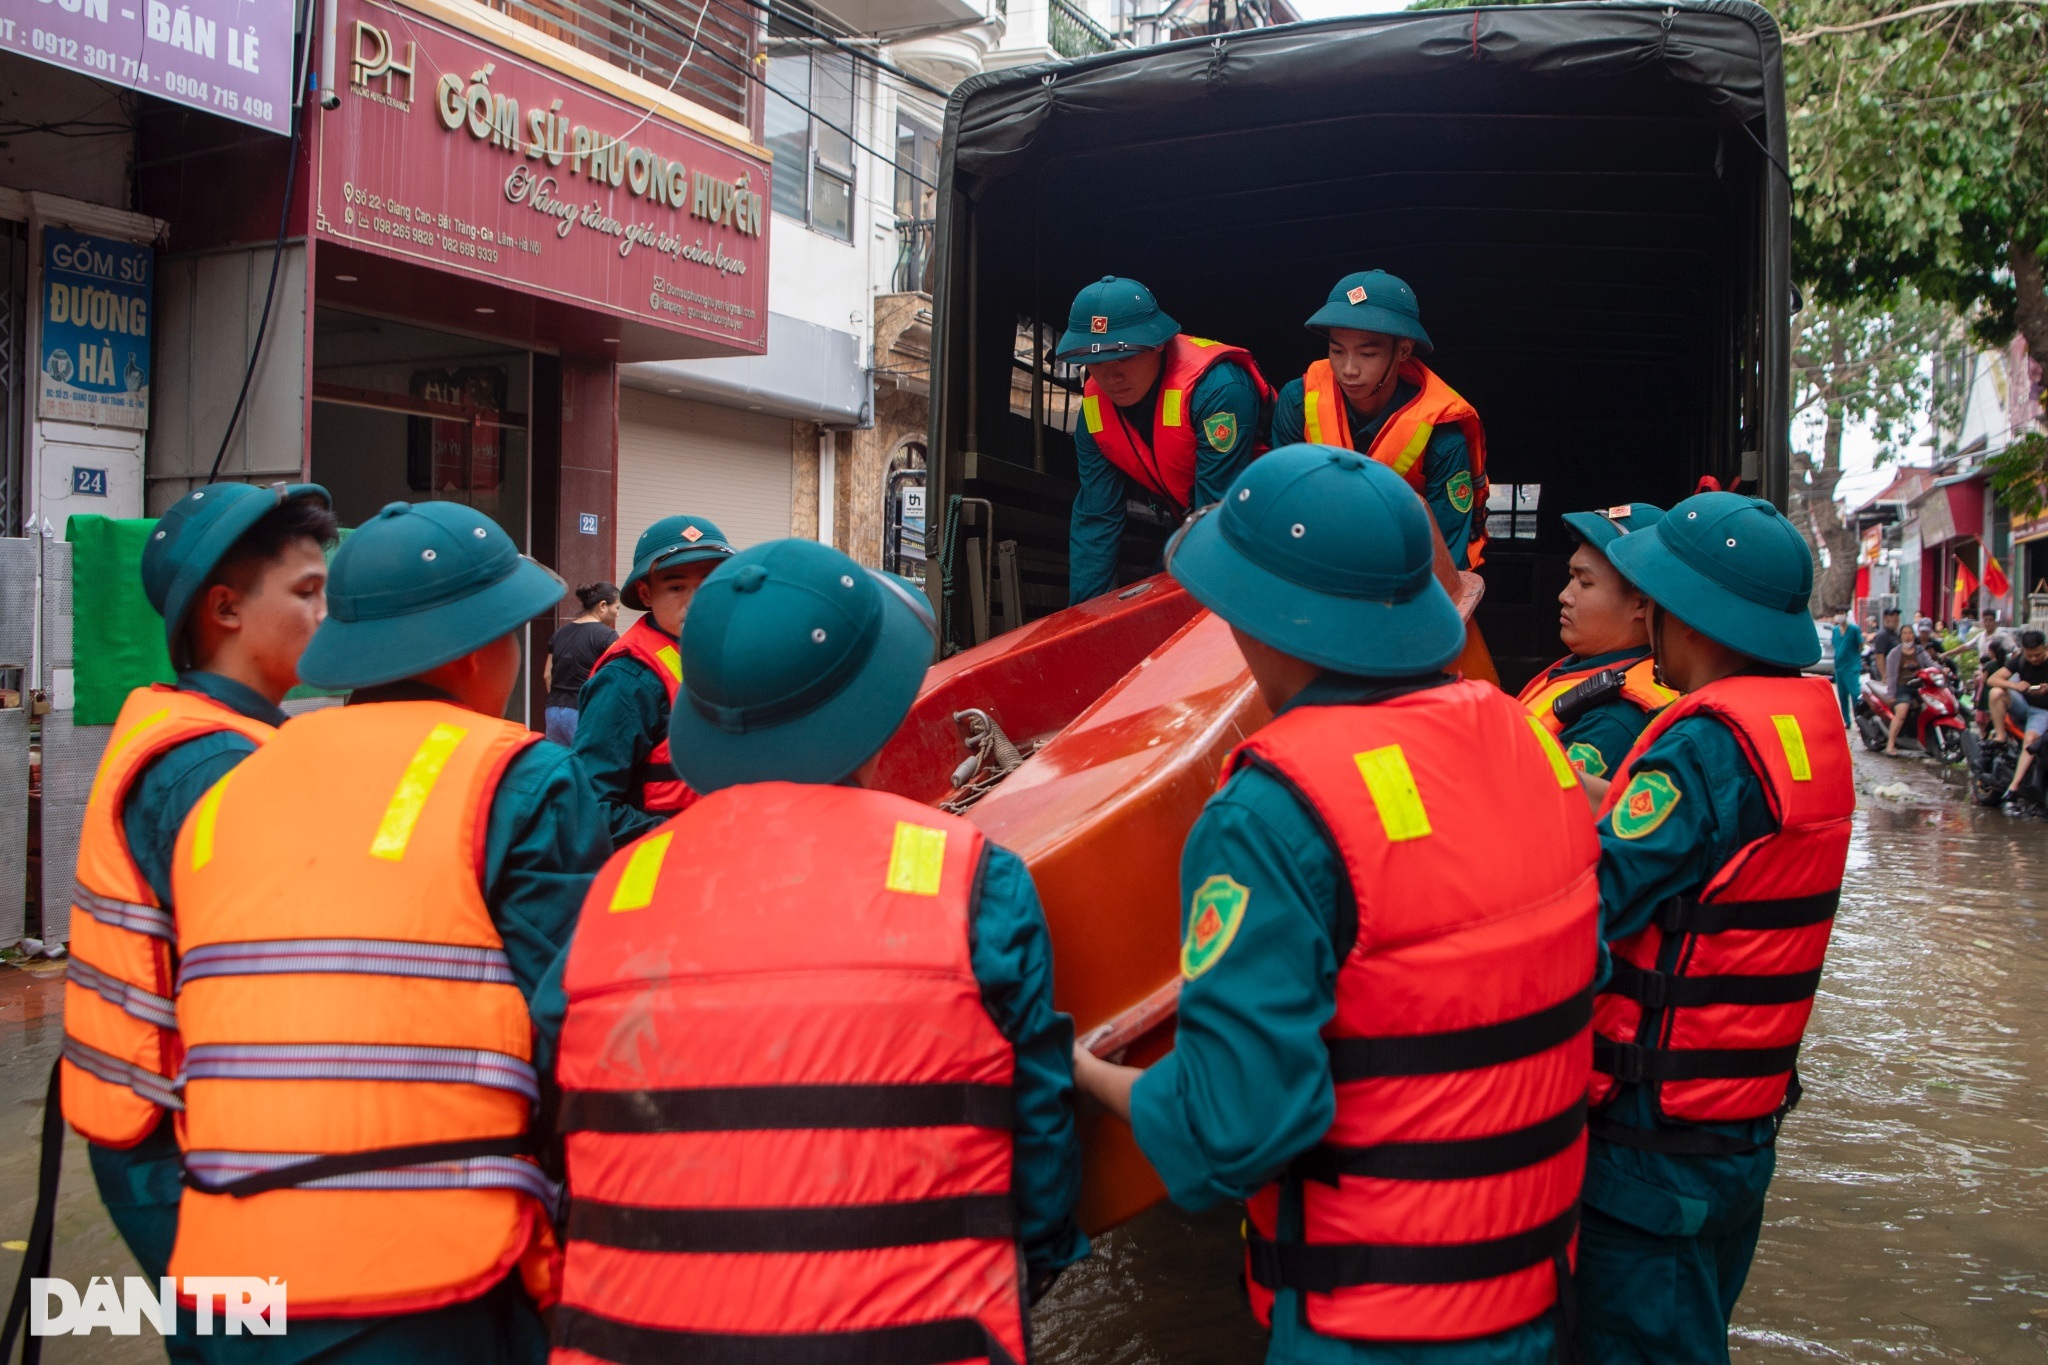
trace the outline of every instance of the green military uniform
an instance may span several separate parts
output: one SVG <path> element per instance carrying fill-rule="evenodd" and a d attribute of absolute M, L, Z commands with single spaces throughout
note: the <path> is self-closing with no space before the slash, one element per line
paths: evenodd
<path fill-rule="evenodd" d="M 1332 288 L 1323 306 L 1305 323 L 1309 330 L 1326 338 L 1329 328 L 1343 328 L 1410 340 L 1419 354 L 1433 351 L 1433 342 L 1421 322 L 1418 299 L 1406 282 L 1381 269 L 1348 274 Z M 1486 512 L 1476 497 L 1474 461 L 1466 437 L 1455 425 L 1443 424 L 1432 432 L 1423 452 L 1423 495 L 1457 569 L 1469 569 L 1471 544 Z M 1363 415 L 1338 391 L 1355 450 L 1367 451 L 1393 416 L 1418 398 L 1423 390 L 1408 378 L 1400 378 L 1384 405 L 1372 417 Z M 1304 378 L 1296 378 L 1281 387 L 1272 412 L 1270 444 L 1275 448 L 1307 440 Z"/>
<path fill-rule="evenodd" d="M 1133 1133 L 1177 1205 L 1198 1210 L 1247 1199 L 1328 1132 L 1336 1110 L 1324 1028 L 1335 1012 L 1336 973 L 1348 944 L 1349 877 L 1330 833 L 1296 793 L 1271 773 L 1250 765 L 1238 770 L 1208 802 L 1188 837 L 1179 872 L 1184 907 L 1209 879 L 1223 875 L 1248 889 L 1245 912 L 1227 952 L 1182 988 L 1174 1050 L 1140 1077 L 1131 1097 Z M 1556 1322 L 1549 1316 L 1486 1338 L 1454 1342 L 1399 1344 L 1354 1342 L 1323 1335 L 1307 1327 L 1296 1290 L 1282 1289 L 1275 1305 L 1269 1361 L 1301 1365 L 1521 1365 L 1549 1360 L 1556 1346 Z M 1407 689 L 1384 681 L 1326 672 L 1284 708 L 1371 704 Z M 1301 1236 L 1298 1211 L 1283 1202 L 1280 1235 Z"/>
<path fill-rule="evenodd" d="M 1558 739 L 1571 762 L 1582 772 L 1595 777 L 1611 777 L 1655 713 L 1617 690 L 1604 700 L 1584 708 L 1559 732 Z M 1663 517 L 1662 509 L 1647 503 L 1632 503 L 1595 512 L 1568 513 L 1561 520 L 1583 545 L 1603 556 L 1617 537 L 1646 530 Z M 1568 674 L 1607 669 L 1628 670 L 1651 657 L 1648 644 L 1583 657 L 1571 655 L 1551 666 L 1522 694 L 1526 697 L 1540 685 Z"/>
<path fill-rule="evenodd" d="M 615 647 L 589 675 L 580 694 L 580 718 L 572 747 L 600 805 L 616 846 L 622 846 L 662 823 L 672 812 L 646 811 L 640 796 L 645 781 L 668 779 L 667 765 L 652 759 L 667 737 L 670 709 L 668 691 L 662 679 L 631 655 L 618 653 Z M 637 539 L 633 568 L 620 592 L 625 606 L 644 610 L 643 590 L 649 574 L 657 568 L 728 557 L 734 550 L 721 530 L 706 517 L 684 516 L 663 517 Z M 651 615 L 641 624 L 658 631 Z"/>
<path fill-rule="evenodd" d="M 1136 1078 L 1131 1094 L 1132 1133 L 1178 1205 L 1195 1210 L 1247 1199 L 1279 1178 L 1330 1132 L 1338 1108 L 1325 1029 L 1336 1015 L 1339 972 L 1360 931 L 1351 872 L 1325 819 L 1279 774 L 1254 763 L 1239 767 L 1205 806 L 1185 844 L 1180 870 L 1184 938 L 1193 946 L 1202 890 L 1225 878 L 1244 892 L 1225 946 L 1192 971 L 1185 948 L 1174 1050 Z M 1199 601 L 1259 641 L 1325 670 L 1281 709 L 1366 706 L 1455 682 L 1445 671 L 1462 650 L 1466 626 L 1429 571 L 1430 538 L 1419 507 L 1399 476 L 1355 452 L 1297 445 L 1271 451 L 1241 477 L 1222 506 L 1192 523 L 1169 547 L 1169 570 Z M 1558 1344 L 1555 1314 L 1474 1339 L 1412 1342 L 1344 1339 L 1311 1328 L 1298 1290 L 1282 1287 L 1275 1293 L 1268 1361 L 1290 1365 L 1534 1365 L 1551 1360 Z M 1279 537 L 1255 564 L 1244 520 L 1234 534 L 1213 524 L 1237 510 L 1266 505 L 1264 524 Z M 1276 1234 L 1283 1241 L 1303 1238 L 1300 1203 L 1282 1195 Z M 1316 589 L 1285 577 L 1289 573 L 1314 575 Z M 1294 548 L 1296 538 L 1313 547 L 1314 561 Z M 1345 528 L 1337 539 L 1317 537 L 1331 526 Z"/>
<path fill-rule="evenodd" d="M 329 614 L 301 662 L 301 676 L 316 686 L 351 691 L 349 706 L 452 698 L 415 677 L 489 644 L 555 604 L 564 593 L 559 579 L 518 554 L 502 530 L 479 512 L 450 503 L 393 504 L 353 535 L 334 561 Z M 607 825 L 573 754 L 540 742 L 519 750 L 496 785 L 486 823 L 482 894 L 519 989 L 530 1002 L 550 974 L 559 972 L 588 885 L 611 852 Z M 547 1335 L 535 1305 L 514 1272 L 474 1299 L 423 1312 L 347 1318 L 292 1317 L 283 1337 L 216 1337 L 212 1357 L 257 1365 L 408 1365 L 450 1361 L 470 1365 L 538 1365 L 548 1357 Z M 446 576 L 469 583 L 468 591 L 448 601 L 412 569 L 430 551 Z M 536 1027 L 534 1065 L 545 1075 L 556 1038 L 543 1024 Z"/>
<path fill-rule="evenodd" d="M 1129 502 L 1150 506 L 1156 515 L 1169 520 L 1217 501 L 1261 446 L 1265 415 L 1259 383 L 1246 366 L 1228 358 L 1211 366 L 1188 392 L 1183 422 L 1194 434 L 1196 454 L 1195 480 L 1187 508 L 1166 505 L 1168 500 L 1128 476 L 1107 457 L 1085 422 L 1077 423 L 1073 434 L 1081 488 L 1070 511 L 1069 602 L 1076 605 L 1112 589 Z M 1166 344 L 1179 333 L 1179 324 L 1161 310 L 1150 291 L 1136 281 L 1111 276 L 1083 289 L 1075 300 L 1057 351 L 1058 358 L 1081 366 L 1125 358 Z M 1164 370 L 1140 401 L 1115 409 L 1124 424 L 1149 442 L 1164 380 Z"/>
<path fill-rule="evenodd" d="M 194 668 L 184 630 L 191 609 L 213 573 L 242 537 L 282 500 L 304 498 L 327 504 L 325 489 L 309 484 L 264 488 L 243 484 L 220 484 L 194 490 L 165 513 L 146 545 L 140 570 L 146 597 L 164 619 L 167 648 L 179 667 L 177 687 L 207 697 L 247 717 L 275 727 L 285 722 L 285 713 L 243 682 Z M 253 740 L 224 730 L 189 740 L 159 755 L 136 778 L 119 815 L 129 853 L 160 905 L 174 910 L 169 870 L 178 832 L 187 814 L 209 788 L 256 749 Z M 89 1141 L 88 1156 L 98 1192 L 125 1244 L 151 1281 L 165 1275 L 176 1236 L 183 1166 L 169 1115 L 133 1147 L 117 1148 Z M 172 1360 L 201 1359 L 188 1314 L 181 1310 L 176 1330 L 165 1339 Z"/>
<path fill-rule="evenodd" d="M 1476 518 L 1484 516 L 1484 508 L 1474 508 L 1470 451 L 1463 433 L 1454 427 L 1437 427 L 1424 449 L 1424 495 L 1457 568 L 1469 567 L 1469 552 Z M 1281 387 L 1271 421 L 1271 440 L 1276 447 L 1304 440 L 1304 380 L 1296 377 Z M 1396 412 L 1420 395 L 1420 387 L 1401 379 L 1385 406 L 1368 418 L 1345 402 L 1347 421 L 1357 447 L 1366 449 Z"/>
<path fill-rule="evenodd" d="M 1084 426 L 1077 426 L 1074 435 L 1081 487 L 1070 514 L 1070 604 L 1085 601 L 1113 588 L 1117 555 L 1126 522 L 1128 502 L 1148 503 L 1162 516 L 1176 516 L 1180 509 L 1168 508 L 1109 461 Z M 1188 396 L 1198 451 L 1194 507 L 1217 501 L 1256 450 L 1260 408 L 1257 386 L 1243 366 L 1223 360 L 1206 373 Z M 1158 395 L 1157 385 L 1138 403 L 1118 410 L 1125 421 L 1140 431 L 1149 431 Z"/>
<path fill-rule="evenodd" d="M 1775 1158 L 1775 1119 L 1695 1125 L 1689 1130 L 1719 1135 L 1719 1154 L 1650 1149 L 1626 1132 L 1665 1135 L 1649 1084 L 1622 1084 L 1592 1125 L 1579 1247 L 1581 1345 L 1589 1365 L 1713 1365 L 1728 1361 L 1727 1328 L 1754 1253 Z M 1738 850 L 1776 830 L 1766 795 L 1733 730 L 1709 714 L 1693 714 L 1668 727 L 1631 765 L 1631 776 L 1599 821 L 1602 979 L 1608 976 L 1607 946 L 1639 933 L 1671 897 L 1695 897 Z M 1754 672 L 1791 673 L 1818 657 L 1818 640 L 1804 609 L 1812 573 L 1810 555 L 1797 531 L 1765 502 L 1713 492 L 1683 501 L 1650 531 L 1621 538 L 1606 550 L 1615 567 L 1666 612 L 1753 661 Z M 1790 613 L 1760 602 L 1774 593 L 1799 605 Z"/>

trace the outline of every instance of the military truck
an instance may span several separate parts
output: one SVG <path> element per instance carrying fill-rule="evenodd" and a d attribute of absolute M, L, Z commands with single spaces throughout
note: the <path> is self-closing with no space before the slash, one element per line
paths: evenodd
<path fill-rule="evenodd" d="M 1429 364 L 1479 409 L 1487 431 L 1492 495 L 1479 622 L 1509 689 L 1557 655 L 1555 596 L 1572 546 L 1559 514 L 1644 499 L 1667 507 L 1709 478 L 1783 502 L 1788 484 L 1790 236 L 1780 33 L 1769 12 L 1744 0 L 1585 3 L 1408 12 L 1257 29 L 976 76 L 951 97 L 939 175 L 929 479 L 930 588 L 951 648 L 965 648 L 1067 605 L 1067 514 L 1078 485 L 1072 438 L 1081 374 L 1049 358 L 1076 290 L 1109 273 L 1142 279 L 1188 332 L 1248 347 L 1276 389 L 1323 352 L 1303 323 L 1342 274 L 1383 267 L 1413 284 L 1437 348 Z M 1119 584 L 1155 572 L 1169 521 L 1135 506 L 1120 561 Z"/>

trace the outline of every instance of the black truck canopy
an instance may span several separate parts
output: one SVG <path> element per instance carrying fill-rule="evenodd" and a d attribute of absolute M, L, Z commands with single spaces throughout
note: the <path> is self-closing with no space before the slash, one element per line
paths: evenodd
<path fill-rule="evenodd" d="M 960 644 L 1064 606 L 1076 374 L 1047 360 L 1077 289 L 1109 273 L 1142 279 L 1187 332 L 1248 347 L 1276 389 L 1323 352 L 1302 323 L 1344 273 L 1383 267 L 1414 286 L 1437 348 L 1429 363 L 1483 415 L 1494 487 L 1538 485 L 1537 515 L 1517 523 L 1499 491 L 1480 619 L 1509 686 L 1557 653 L 1554 600 L 1572 544 L 1558 514 L 1642 499 L 1669 506 L 1708 474 L 1784 503 L 1788 474 L 1789 230 L 1780 34 L 1769 13 L 1745 0 L 1592 3 L 1409 12 L 1261 29 L 977 76 L 953 93 L 944 141 L 935 283 L 930 518 L 950 641 Z M 1133 578 L 1153 569 L 1164 531 L 1133 523 L 1121 571 Z"/>

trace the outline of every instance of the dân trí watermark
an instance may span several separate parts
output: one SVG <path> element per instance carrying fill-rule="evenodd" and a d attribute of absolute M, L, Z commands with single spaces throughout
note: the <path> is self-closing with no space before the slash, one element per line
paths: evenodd
<path fill-rule="evenodd" d="M 285 1335 L 287 1326 L 286 1285 L 282 1279 L 232 1276 L 188 1276 L 182 1280 L 182 1296 L 177 1278 L 164 1276 L 153 1285 L 145 1278 L 128 1276 L 118 1296 L 111 1277 L 93 1277 L 82 1293 L 67 1279 L 31 1278 L 29 1326 L 31 1336 L 88 1336 L 104 1328 L 113 1336 L 139 1336 L 146 1320 L 159 1336 L 175 1331 L 180 1298 L 190 1307 L 195 1335 L 215 1335 L 217 1318 L 225 1335 Z"/>

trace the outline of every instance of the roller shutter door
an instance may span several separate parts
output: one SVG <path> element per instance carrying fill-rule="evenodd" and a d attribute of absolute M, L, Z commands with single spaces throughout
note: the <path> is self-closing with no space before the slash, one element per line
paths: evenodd
<path fill-rule="evenodd" d="M 738 548 L 790 535 L 792 500 L 791 423 L 787 420 L 709 404 L 686 401 L 622 387 L 620 403 L 616 581 L 623 582 L 630 569 L 633 549 L 641 533 L 660 517 L 681 513 L 704 515 L 716 523 Z"/>

